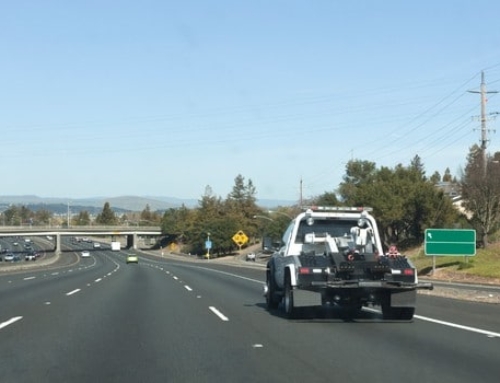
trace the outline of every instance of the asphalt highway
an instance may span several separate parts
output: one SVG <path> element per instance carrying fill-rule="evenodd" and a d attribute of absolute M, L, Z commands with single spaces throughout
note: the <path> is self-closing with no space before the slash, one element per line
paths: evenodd
<path fill-rule="evenodd" d="M 416 316 L 412 322 L 382 321 L 379 310 L 366 309 L 358 320 L 346 321 L 334 310 L 312 313 L 299 320 L 286 320 L 280 310 L 267 311 L 262 293 L 264 269 L 227 265 L 209 261 L 187 262 L 140 255 L 139 265 L 125 263 L 125 252 L 91 251 L 91 256 L 58 268 L 39 268 L 0 275 L 0 379 L 2 383 L 39 382 L 366 382 L 498 382 L 500 374 L 500 307 L 494 304 L 466 302 L 431 296 L 419 296 Z M 63 253 L 63 257 L 76 257 L 70 253 Z"/>

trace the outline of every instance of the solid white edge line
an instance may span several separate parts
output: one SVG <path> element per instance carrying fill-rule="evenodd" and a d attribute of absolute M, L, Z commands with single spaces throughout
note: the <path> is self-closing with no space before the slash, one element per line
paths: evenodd
<path fill-rule="evenodd" d="M 229 319 L 219 311 L 219 310 L 212 306 L 209 306 L 209 309 L 223 321 L 229 321 Z"/>
<path fill-rule="evenodd" d="M 22 279 L 24 280 L 29 280 L 36 279 L 36 277 L 34 276 L 30 276 L 32 277 L 26 277 Z"/>
<path fill-rule="evenodd" d="M 414 318 L 416 318 L 421 320 L 430 322 L 447 326 L 464 330 L 481 334 L 486 335 L 490 337 L 496 337 L 500 338 L 500 333 L 496 333 L 491 331 L 485 330 L 480 329 L 472 327 L 453 323 L 439 320 L 423 316 L 418 315 L 414 315 Z"/>
<path fill-rule="evenodd" d="M 496 337 L 500 338 L 500 333 L 496 333 L 491 331 L 481 329 L 463 325 L 461 325 L 454 323 L 440 320 L 428 317 L 418 315 L 414 315 L 413 319 L 418 319 L 420 320 L 438 324 L 459 329 L 463 330 L 477 333 L 485 335 L 491 337 Z M 380 313 L 380 311 L 369 307 L 362 308 L 367 311 L 376 313 Z"/>
<path fill-rule="evenodd" d="M 24 317 L 21 316 L 17 316 L 19 317 L 14 317 L 10 319 L 9 320 L 2 323 L 0 323 L 0 329 L 4 329 L 3 328 L 20 320 Z"/>
<path fill-rule="evenodd" d="M 417 315 L 413 317 L 421 320 L 435 323 L 464 330 L 478 333 L 486 335 L 492 337 L 500 337 L 500 333 L 497 333 L 490 331 L 462 325 L 455 324 L 450 322 L 442 321 L 435 319 Z M 263 284 L 263 282 L 255 279 L 244 277 L 234 274 L 227 272 L 196 266 L 192 266 L 194 267 L 203 269 L 231 276 L 237 278 Z M 376 312 L 380 312 L 380 311 L 365 307 L 364 309 L 368 311 Z"/>
<path fill-rule="evenodd" d="M 68 296 L 70 296 L 80 291 L 82 289 L 76 289 L 67 293 L 65 294 Z"/>

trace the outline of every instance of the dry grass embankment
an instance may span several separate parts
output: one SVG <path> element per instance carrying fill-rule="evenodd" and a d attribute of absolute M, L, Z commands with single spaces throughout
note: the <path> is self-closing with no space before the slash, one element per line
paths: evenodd
<path fill-rule="evenodd" d="M 433 278 L 455 281 L 500 284 L 500 242 L 490 244 L 486 249 L 477 249 L 476 255 L 472 257 L 456 256 L 444 256 L 436 257 L 436 261 L 435 272 Z M 404 253 L 412 260 L 419 272 L 419 275 L 428 276 L 432 273 L 433 263 L 433 257 L 425 255 L 423 246 L 418 248 L 409 250 Z"/>

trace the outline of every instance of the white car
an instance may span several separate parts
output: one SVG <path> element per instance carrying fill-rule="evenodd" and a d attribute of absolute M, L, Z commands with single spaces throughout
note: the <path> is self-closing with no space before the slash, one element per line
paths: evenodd
<path fill-rule="evenodd" d="M 249 261 L 255 261 L 256 259 L 256 254 L 252 252 L 253 253 L 248 253 L 246 256 L 246 260 Z"/>
<path fill-rule="evenodd" d="M 85 250 L 86 251 L 82 251 L 81 253 L 81 257 L 83 257 L 81 258 L 90 257 L 90 252 Z"/>
<path fill-rule="evenodd" d="M 98 242 L 94 242 L 93 245 L 94 248 L 100 248 L 101 246 L 102 245 Z"/>

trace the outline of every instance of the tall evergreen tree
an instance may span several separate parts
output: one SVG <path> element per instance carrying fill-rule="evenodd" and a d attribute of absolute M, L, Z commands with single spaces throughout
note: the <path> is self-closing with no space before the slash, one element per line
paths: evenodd
<path fill-rule="evenodd" d="M 111 208 L 109 202 L 105 202 L 102 212 L 96 217 L 96 223 L 97 223 L 101 225 L 116 225 L 118 220 L 115 214 Z"/>

